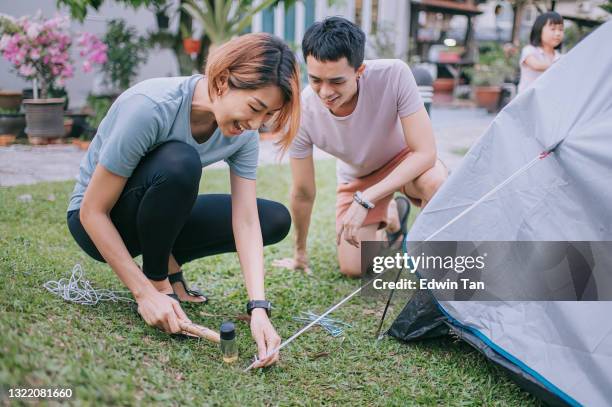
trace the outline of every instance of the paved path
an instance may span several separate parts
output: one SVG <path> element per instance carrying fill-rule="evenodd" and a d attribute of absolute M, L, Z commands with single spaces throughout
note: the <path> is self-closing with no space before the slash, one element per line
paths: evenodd
<path fill-rule="evenodd" d="M 57 181 L 74 179 L 78 171 L 80 161 L 85 153 L 70 145 L 33 146 L 25 145 L 14 145 L 9 147 L 0 147 L 0 186 L 11 186 L 23 184 L 32 184 L 45 181 Z M 487 114 L 483 109 L 461 109 L 439 108 L 432 109 L 432 119 L 440 157 L 450 169 L 454 169 L 459 164 L 464 153 L 483 132 L 490 123 L 494 116 Z M 262 141 L 260 148 L 260 165 L 270 164 L 278 161 L 276 149 L 271 141 Z M 329 155 L 319 150 L 315 150 L 315 159 L 330 159 Z M 225 167 L 226 163 L 215 163 L 210 168 Z M 286 154 L 282 162 L 289 161 Z"/>

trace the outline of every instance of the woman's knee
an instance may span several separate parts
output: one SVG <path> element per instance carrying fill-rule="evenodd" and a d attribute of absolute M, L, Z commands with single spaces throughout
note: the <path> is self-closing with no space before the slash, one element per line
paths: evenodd
<path fill-rule="evenodd" d="M 291 217 L 287 208 L 283 205 L 277 202 L 262 199 L 258 199 L 257 202 L 262 234 L 264 245 L 268 245 L 276 243 L 282 240 L 288 235 L 291 225 Z"/>
<path fill-rule="evenodd" d="M 161 175 L 161 179 L 172 182 L 173 185 L 192 189 L 198 187 L 202 171 L 201 161 L 198 152 L 192 147 L 185 143 L 175 141 L 171 141 L 160 146 L 155 152 L 155 159 L 159 161 Z"/>
<path fill-rule="evenodd" d="M 82 225 L 79 218 L 80 211 L 77 211 L 68 215 L 67 222 L 68 229 L 78 246 L 89 256 L 95 260 L 101 262 L 105 262 L 105 260 L 99 252 Z"/>

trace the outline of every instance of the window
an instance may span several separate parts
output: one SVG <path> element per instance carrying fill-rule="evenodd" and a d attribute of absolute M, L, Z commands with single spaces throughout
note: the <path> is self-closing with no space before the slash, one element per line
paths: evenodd
<path fill-rule="evenodd" d="M 262 31 L 265 32 L 269 33 L 274 34 L 274 25 L 275 21 L 274 16 L 274 8 L 272 7 L 268 7 L 262 11 Z"/>
<path fill-rule="evenodd" d="M 305 9 L 305 25 L 304 25 L 306 30 L 314 23 L 315 19 L 315 0 L 303 0 L 304 5 Z"/>
<path fill-rule="evenodd" d="M 295 5 L 291 5 L 290 7 L 285 10 L 284 27 L 284 40 L 290 43 L 295 42 L 295 15 L 296 11 L 295 9 Z"/>

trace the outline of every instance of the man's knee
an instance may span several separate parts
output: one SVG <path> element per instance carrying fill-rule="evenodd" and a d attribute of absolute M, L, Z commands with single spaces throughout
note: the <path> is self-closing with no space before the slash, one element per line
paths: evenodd
<path fill-rule="evenodd" d="M 446 172 L 436 168 L 432 168 L 424 173 L 415 180 L 415 186 L 416 188 L 424 199 L 429 200 L 438 190 L 447 178 Z"/>
<path fill-rule="evenodd" d="M 360 262 L 356 262 L 352 259 L 346 260 L 348 259 L 339 258 L 339 268 L 341 273 L 346 276 L 350 278 L 357 278 L 361 277 Z"/>

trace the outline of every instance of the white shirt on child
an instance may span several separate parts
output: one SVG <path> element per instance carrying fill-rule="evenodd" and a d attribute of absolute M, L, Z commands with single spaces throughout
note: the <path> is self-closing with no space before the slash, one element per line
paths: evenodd
<path fill-rule="evenodd" d="M 545 53 L 542 48 L 531 45 L 528 45 L 523 48 L 519 62 L 520 68 L 520 81 L 518 87 L 518 92 L 521 92 L 528 88 L 544 71 L 537 71 L 527 66 L 524 62 L 528 57 L 533 55 L 538 61 L 552 63 L 558 60 L 562 55 L 555 49 L 553 57 Z"/>

